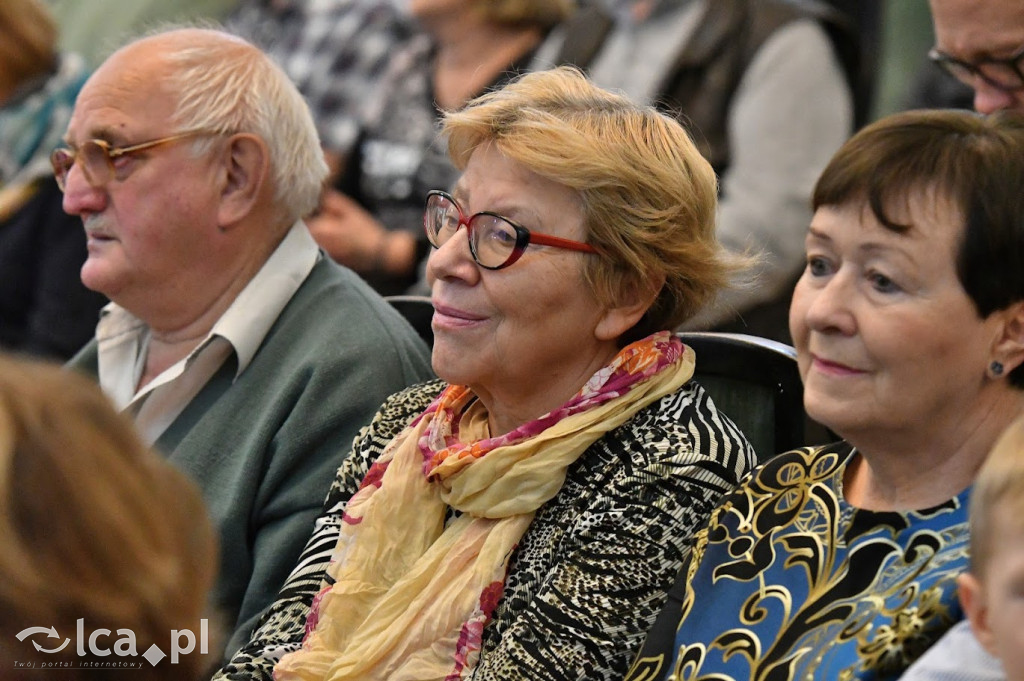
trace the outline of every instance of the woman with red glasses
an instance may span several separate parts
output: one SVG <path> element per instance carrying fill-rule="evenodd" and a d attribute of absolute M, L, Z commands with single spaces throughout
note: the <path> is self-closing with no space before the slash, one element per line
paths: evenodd
<path fill-rule="evenodd" d="M 623 676 L 710 507 L 751 467 L 755 455 L 741 433 L 693 380 L 694 354 L 669 331 L 702 307 L 739 265 L 722 251 L 714 236 L 716 177 L 678 123 L 656 111 L 599 89 L 574 70 L 559 69 L 523 77 L 444 118 L 449 151 L 461 174 L 451 193 L 435 191 L 427 196 L 424 223 L 433 250 L 428 261 L 434 307 L 433 368 L 442 380 L 417 386 L 391 397 L 353 445 L 299 564 L 250 642 L 223 671 L 227 678 L 299 679 L 611 679 Z"/>

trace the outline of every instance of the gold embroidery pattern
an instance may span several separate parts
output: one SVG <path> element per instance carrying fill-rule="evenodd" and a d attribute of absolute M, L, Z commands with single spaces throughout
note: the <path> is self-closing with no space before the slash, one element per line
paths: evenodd
<path fill-rule="evenodd" d="M 682 641 L 670 678 L 674 681 L 771 681 L 797 679 L 893 679 L 961 616 L 955 601 L 955 578 L 966 566 L 967 533 L 966 511 L 960 498 L 924 512 L 882 513 L 857 510 L 841 501 L 841 480 L 848 456 L 846 452 L 808 449 L 780 456 L 727 498 L 698 539 L 688 571 L 678 640 Z"/>

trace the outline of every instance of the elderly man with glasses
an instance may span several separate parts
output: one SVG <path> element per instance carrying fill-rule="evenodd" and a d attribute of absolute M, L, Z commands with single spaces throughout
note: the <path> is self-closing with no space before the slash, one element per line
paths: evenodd
<path fill-rule="evenodd" d="M 929 59 L 953 77 L 974 90 L 974 107 L 979 113 L 988 114 L 1003 110 L 1013 110 L 1024 114 L 1024 3 L 1019 0 L 929 0 L 935 30 L 936 44 L 929 53 Z M 902 681 L 999 681 L 1006 678 L 999 661 L 987 652 L 973 634 L 966 619 L 955 626 L 901 677 Z"/>
<path fill-rule="evenodd" d="M 316 206 L 326 168 L 310 112 L 285 74 L 249 43 L 216 30 L 175 29 L 138 40 L 115 53 L 94 74 L 81 91 L 65 136 L 66 147 L 54 152 L 51 159 L 67 212 L 83 218 L 89 254 L 80 274 L 85 285 L 110 297 L 93 339 L 69 364 L 94 375 L 117 407 L 132 418 L 145 438 L 199 483 L 221 537 L 221 571 L 213 599 L 220 621 L 234 634 L 226 646 L 231 653 L 276 594 L 304 544 L 345 450 L 388 394 L 431 376 L 426 348 L 404 320 L 353 273 L 335 264 L 318 249 L 301 218 Z"/>

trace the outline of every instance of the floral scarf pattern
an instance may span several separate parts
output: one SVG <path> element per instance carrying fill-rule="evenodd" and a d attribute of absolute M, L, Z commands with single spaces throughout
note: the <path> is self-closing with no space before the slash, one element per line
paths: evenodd
<path fill-rule="evenodd" d="M 693 353 L 671 334 L 662 331 L 623 348 L 610 363 L 595 374 L 576 395 L 559 408 L 502 436 L 490 437 L 485 409 L 466 386 L 448 386 L 432 404 L 389 444 L 346 506 L 341 533 L 323 584 L 313 604 L 302 649 L 283 657 L 275 669 L 275 680 L 462 679 L 471 672 L 478 659 L 483 630 L 500 598 L 511 554 L 539 508 L 559 492 L 569 466 L 597 439 L 630 419 L 637 411 L 680 388 L 694 373 Z"/>

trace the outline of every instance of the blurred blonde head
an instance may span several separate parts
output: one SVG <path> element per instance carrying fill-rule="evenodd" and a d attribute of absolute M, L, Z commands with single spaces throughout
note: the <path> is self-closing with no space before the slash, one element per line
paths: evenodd
<path fill-rule="evenodd" d="M 625 343 L 663 329 L 673 329 L 698 311 L 723 287 L 741 263 L 727 254 L 716 239 L 717 182 L 714 172 L 677 121 L 651 107 L 638 105 L 625 97 L 598 88 L 572 67 L 526 74 L 500 90 L 479 97 L 462 110 L 445 116 L 444 127 L 454 165 L 464 169 L 475 148 L 492 142 L 501 153 L 539 175 L 579 193 L 589 242 L 600 255 L 586 260 L 585 279 L 600 301 L 609 305 L 639 291 L 655 300 L 639 324 L 619 341 Z"/>
<path fill-rule="evenodd" d="M 1004 432 L 993 447 L 972 488 L 970 506 L 970 570 L 957 578 L 960 599 L 974 634 L 983 647 L 1000 660 L 1007 679 L 1024 679 L 1024 631 L 1021 627 L 1024 603 L 1020 597 L 1020 586 L 1024 573 L 1024 417 L 1018 417 Z"/>
<path fill-rule="evenodd" d="M 166 651 L 173 629 L 198 632 L 216 567 L 215 536 L 196 487 L 182 474 L 140 444 L 129 421 L 116 413 L 96 386 L 84 378 L 49 365 L 0 357 L 0 659 L 31 659 L 31 641 L 18 642 L 14 634 L 30 626 L 55 627 L 62 637 L 74 637 L 78 618 L 84 621 L 85 638 L 98 629 L 133 631 L 139 656 L 154 643 Z M 209 661 L 196 654 L 183 656 L 177 664 L 145 665 L 131 674 L 142 679 L 192 679 L 208 669 Z M 61 652 L 45 656 L 46 662 L 80 662 L 72 644 Z M 97 671 L 71 669 L 61 678 L 102 678 Z M 115 634 L 103 640 L 109 645 L 118 640 Z"/>
<path fill-rule="evenodd" d="M 981 469 L 971 492 L 970 509 L 970 551 L 972 572 L 984 580 L 985 569 L 998 542 L 1004 539 L 996 529 L 1024 532 L 1024 416 L 1011 424 L 996 443 Z"/>

